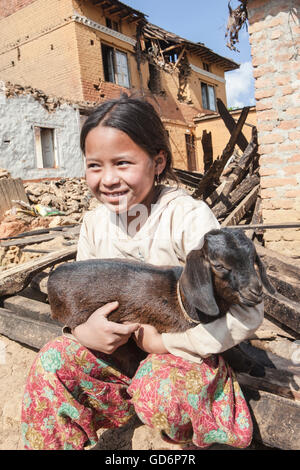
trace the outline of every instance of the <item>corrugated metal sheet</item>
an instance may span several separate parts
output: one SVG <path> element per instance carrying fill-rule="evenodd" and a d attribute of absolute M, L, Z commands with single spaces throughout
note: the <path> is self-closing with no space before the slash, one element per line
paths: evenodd
<path fill-rule="evenodd" d="M 0 181 L 0 215 L 3 215 L 5 211 L 9 209 L 15 205 L 12 202 L 12 200 L 21 200 L 28 203 L 29 202 L 23 185 L 22 179 L 20 178 L 15 179 L 11 178 L 2 178 Z"/>

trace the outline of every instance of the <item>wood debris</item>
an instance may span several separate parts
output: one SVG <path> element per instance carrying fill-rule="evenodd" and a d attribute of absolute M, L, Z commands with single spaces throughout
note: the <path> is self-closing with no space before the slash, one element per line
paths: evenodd
<path fill-rule="evenodd" d="M 239 0 L 241 4 L 236 9 L 232 9 L 229 0 L 228 7 L 229 11 L 229 15 L 225 37 L 228 37 L 227 46 L 230 49 L 239 52 L 235 45 L 239 42 L 239 32 L 245 24 L 247 26 L 248 15 L 247 6 L 248 0 Z"/>

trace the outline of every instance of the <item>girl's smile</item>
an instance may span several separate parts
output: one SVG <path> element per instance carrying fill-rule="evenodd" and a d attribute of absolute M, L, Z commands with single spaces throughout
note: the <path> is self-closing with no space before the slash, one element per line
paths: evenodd
<path fill-rule="evenodd" d="M 149 209 L 154 197 L 154 185 L 155 175 L 159 175 L 163 170 L 166 164 L 166 158 L 162 150 L 152 159 L 147 152 L 133 142 L 133 140 L 124 132 L 114 128 L 98 125 L 87 134 L 85 144 L 86 166 L 86 180 L 88 185 L 95 196 L 98 200 L 109 206 L 109 209 L 117 213 L 127 212 L 131 208 L 138 204 L 143 204 Z"/>

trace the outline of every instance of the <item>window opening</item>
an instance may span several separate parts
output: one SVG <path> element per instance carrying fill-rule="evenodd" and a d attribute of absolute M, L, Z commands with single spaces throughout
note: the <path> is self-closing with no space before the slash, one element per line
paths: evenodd
<path fill-rule="evenodd" d="M 34 127 L 35 142 L 36 154 L 36 158 L 37 168 L 56 168 L 56 156 L 55 133 L 55 129 L 52 128 Z"/>
<path fill-rule="evenodd" d="M 215 88 L 212 86 L 202 82 L 201 84 L 202 100 L 202 104 L 204 109 L 213 110 L 211 111 L 216 111 Z"/>
<path fill-rule="evenodd" d="M 116 50 L 109 46 L 102 44 L 102 54 L 104 71 L 105 81 L 112 82 L 124 87 L 128 88 L 130 87 L 129 74 L 128 62 L 126 53 Z"/>

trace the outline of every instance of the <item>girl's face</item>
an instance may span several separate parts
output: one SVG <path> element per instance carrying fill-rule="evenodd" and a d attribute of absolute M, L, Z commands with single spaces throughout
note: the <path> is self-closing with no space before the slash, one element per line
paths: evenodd
<path fill-rule="evenodd" d="M 99 125 L 90 131 L 87 135 L 85 143 L 86 167 L 86 180 L 89 187 L 96 198 L 100 201 L 108 206 L 110 210 L 119 213 L 127 212 L 129 209 L 138 204 L 144 204 L 149 209 L 154 197 L 154 185 L 155 175 L 159 175 L 165 167 L 166 163 L 166 158 L 164 152 L 160 151 L 153 159 L 125 133 L 114 128 Z"/>

